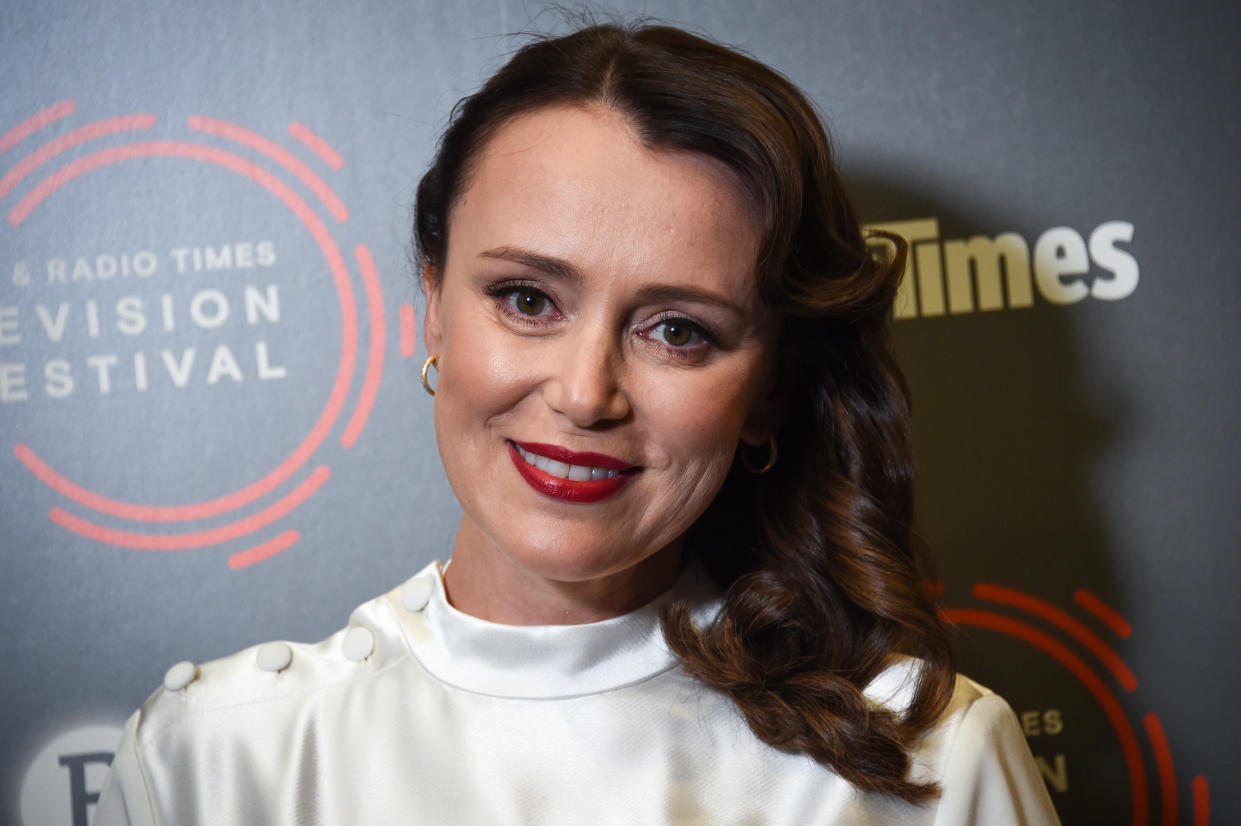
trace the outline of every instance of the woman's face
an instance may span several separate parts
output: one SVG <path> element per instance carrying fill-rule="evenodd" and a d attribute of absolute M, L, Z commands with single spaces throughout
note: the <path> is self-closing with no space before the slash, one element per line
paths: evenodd
<path fill-rule="evenodd" d="M 438 286 L 428 285 L 426 347 L 440 356 L 434 409 L 437 440 L 448 478 L 465 512 L 453 558 L 476 553 L 546 580 L 574 582 L 601 579 L 631 569 L 661 553 L 678 556 L 681 536 L 716 497 L 740 440 L 765 444 L 775 322 L 760 304 L 754 275 L 761 228 L 733 179 L 720 165 L 696 155 L 645 149 L 622 116 L 604 108 L 554 107 L 521 116 L 500 129 L 485 147 L 466 189 L 452 210 L 444 268 Z"/>

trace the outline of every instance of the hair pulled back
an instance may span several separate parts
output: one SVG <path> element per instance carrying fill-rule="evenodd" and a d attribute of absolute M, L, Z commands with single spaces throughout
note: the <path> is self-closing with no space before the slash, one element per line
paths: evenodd
<path fill-rule="evenodd" d="M 695 628 L 684 606 L 670 606 L 663 615 L 664 635 L 688 673 L 728 694 L 759 738 L 777 749 L 808 754 L 859 788 L 917 801 L 936 795 L 935 785 L 910 782 L 908 748 L 939 716 L 951 696 L 955 672 L 950 647 L 929 588 L 931 565 L 912 540 L 913 464 L 907 391 L 890 346 L 890 317 L 906 251 L 894 236 L 895 255 L 880 261 L 868 247 L 837 172 L 827 136 L 811 105 L 787 79 L 751 58 L 669 26 L 602 25 L 525 45 L 478 92 L 458 103 L 433 163 L 417 189 L 415 228 L 417 252 L 437 279 L 443 270 L 451 208 L 464 189 L 481 149 L 500 127 L 520 114 L 555 104 L 603 105 L 624 114 L 647 147 L 698 153 L 722 162 L 740 181 L 764 226 L 756 271 L 761 298 L 783 316 L 779 368 L 786 401 L 779 432 L 780 460 L 769 474 L 754 475 L 734 466 L 718 496 L 690 531 L 687 547 L 727 590 L 722 612 L 712 627 Z M 906 708 L 884 709 L 864 697 L 861 690 L 902 654 L 918 658 L 920 671 Z"/>

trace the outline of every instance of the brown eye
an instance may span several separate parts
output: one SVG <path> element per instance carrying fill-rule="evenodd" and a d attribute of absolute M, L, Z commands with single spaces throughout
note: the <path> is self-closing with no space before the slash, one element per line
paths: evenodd
<path fill-rule="evenodd" d="M 510 302 L 520 313 L 530 316 L 537 316 L 542 315 L 547 307 L 548 301 L 546 296 L 538 291 L 526 289 L 519 289 L 510 294 Z"/>
<path fill-rule="evenodd" d="M 692 331 L 688 328 L 684 326 L 673 324 L 669 324 L 665 326 L 664 334 L 664 338 L 667 343 L 676 346 L 683 346 L 689 343 L 692 337 Z"/>
<path fill-rule="evenodd" d="M 676 319 L 662 322 L 655 328 L 656 336 L 666 344 L 673 347 L 686 347 L 694 344 L 699 332 L 695 325 Z"/>

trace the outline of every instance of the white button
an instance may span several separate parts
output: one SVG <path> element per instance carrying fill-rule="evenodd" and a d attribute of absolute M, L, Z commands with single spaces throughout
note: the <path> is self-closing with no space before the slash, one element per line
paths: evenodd
<path fill-rule="evenodd" d="M 279 672 L 288 667 L 292 659 L 292 650 L 288 644 L 281 642 L 271 642 L 259 647 L 257 654 L 257 664 L 263 670 L 271 672 Z"/>
<path fill-rule="evenodd" d="M 360 662 L 370 656 L 374 649 L 374 636 L 369 629 L 361 626 L 354 626 L 347 631 L 344 637 L 342 645 L 344 656 L 351 661 Z"/>
<path fill-rule="evenodd" d="M 403 590 L 402 597 L 402 605 L 407 611 L 416 612 L 423 610 L 429 601 L 432 591 L 432 584 L 427 578 L 416 578 L 407 583 Z"/>
<path fill-rule="evenodd" d="M 187 661 L 182 661 L 177 663 L 166 672 L 163 683 L 166 690 L 173 692 L 182 690 L 197 678 L 198 670 L 194 663 Z"/>

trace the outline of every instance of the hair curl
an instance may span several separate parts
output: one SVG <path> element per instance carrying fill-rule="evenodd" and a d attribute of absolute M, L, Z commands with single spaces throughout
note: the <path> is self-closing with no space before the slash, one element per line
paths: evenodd
<path fill-rule="evenodd" d="M 646 146 L 698 153 L 719 160 L 739 178 L 764 226 L 756 270 L 761 298 L 783 316 L 780 368 L 787 406 L 780 429 L 781 459 L 770 473 L 756 476 L 734 466 L 716 499 L 691 529 L 686 546 L 727 590 L 722 613 L 712 627 L 695 628 L 684 605 L 666 608 L 663 634 L 689 674 L 729 695 L 760 739 L 778 749 L 806 753 L 859 788 L 919 802 L 935 795 L 937 787 L 908 780 L 910 746 L 937 719 L 951 696 L 955 673 L 950 646 L 930 589 L 932 564 L 912 538 L 913 464 L 907 388 L 891 353 L 890 317 L 905 257 L 904 242 L 891 236 L 896 253 L 881 261 L 868 246 L 836 170 L 827 134 L 809 102 L 785 77 L 745 55 L 671 27 L 602 25 L 531 43 L 518 51 L 477 93 L 458 102 L 431 167 L 417 187 L 415 247 L 435 276 L 442 272 L 451 210 L 487 140 L 512 117 L 557 104 L 605 105 L 625 114 Z M 911 703 L 902 710 L 881 709 L 861 692 L 900 653 L 918 658 L 920 669 Z"/>

